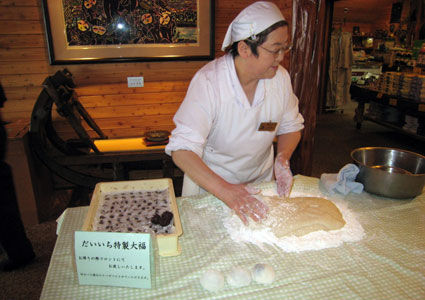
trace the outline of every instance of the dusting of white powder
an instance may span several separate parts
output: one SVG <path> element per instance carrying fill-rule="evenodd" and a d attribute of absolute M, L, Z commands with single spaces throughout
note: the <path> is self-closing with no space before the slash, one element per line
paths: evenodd
<path fill-rule="evenodd" d="M 337 247 L 341 246 L 344 242 L 355 242 L 361 240 L 365 234 L 363 228 L 356 218 L 355 214 L 348 209 L 346 203 L 339 201 L 334 201 L 327 199 L 333 202 L 340 211 L 346 223 L 341 229 L 328 231 L 321 230 L 309 233 L 303 236 L 292 236 L 276 237 L 269 225 L 273 223 L 279 223 L 279 220 L 270 218 L 264 222 L 263 226 L 256 226 L 260 228 L 253 229 L 244 225 L 240 219 L 230 209 L 227 210 L 223 222 L 225 228 L 233 241 L 243 243 L 251 243 L 256 245 L 263 249 L 265 245 L 268 245 L 279 248 L 286 252 L 298 252 L 312 250 L 319 250 L 327 248 Z M 325 198 L 322 194 L 291 193 L 291 197 L 320 197 Z M 262 191 L 263 196 L 275 196 L 277 192 L 271 191 Z M 287 209 L 291 209 L 290 203 L 288 205 Z"/>

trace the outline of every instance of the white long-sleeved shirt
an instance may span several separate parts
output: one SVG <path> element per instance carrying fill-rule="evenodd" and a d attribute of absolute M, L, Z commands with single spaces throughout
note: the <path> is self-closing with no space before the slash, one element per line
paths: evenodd
<path fill-rule="evenodd" d="M 177 150 L 187 150 L 192 151 L 202 158 L 217 173 L 230 182 L 236 183 L 254 181 L 265 172 L 271 173 L 270 154 L 273 138 L 277 135 L 298 131 L 304 128 L 304 120 L 298 109 L 298 100 L 293 92 L 288 72 L 281 65 L 273 79 L 264 79 L 259 81 L 253 101 L 250 105 L 237 76 L 233 58 L 230 53 L 209 63 L 199 70 L 192 80 L 185 98 L 173 119 L 176 125 L 169 142 L 165 150 L 168 155 Z M 261 122 L 271 122 L 278 123 L 276 130 L 272 132 L 259 132 L 258 128 Z M 259 169 L 260 174 L 253 169 Z"/>

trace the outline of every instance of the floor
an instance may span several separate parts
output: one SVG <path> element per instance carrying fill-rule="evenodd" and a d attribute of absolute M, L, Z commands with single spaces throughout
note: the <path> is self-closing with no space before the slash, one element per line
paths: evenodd
<path fill-rule="evenodd" d="M 356 129 L 354 119 L 354 110 L 357 105 L 356 101 L 347 106 L 344 113 L 337 112 L 324 114 L 318 116 L 314 143 L 313 165 L 312 176 L 319 177 L 323 173 L 337 173 L 339 169 L 348 163 L 352 162 L 350 155 L 351 151 L 357 148 L 364 147 L 388 147 L 402 149 L 425 155 L 425 142 L 420 140 L 415 139 L 409 136 L 369 121 L 364 121 L 361 126 L 361 129 Z"/>
<path fill-rule="evenodd" d="M 350 152 L 355 148 L 367 146 L 380 146 L 400 148 L 416 152 L 425 155 L 425 143 L 393 131 L 371 122 L 364 122 L 360 130 L 356 129 L 353 119 L 355 103 L 351 103 L 343 112 L 329 112 L 318 117 L 315 136 L 313 166 L 312 176 L 319 177 L 323 173 L 335 173 L 347 163 L 351 163 Z M 33 263 L 19 270 L 8 273 L 0 272 L 0 300 L 24 299 L 26 300 L 39 299 L 43 284 L 48 268 L 56 237 L 56 224 L 53 217 L 52 220 L 26 228 L 28 236 L 32 242 L 37 256 Z M 57 198 L 65 202 L 69 199 L 69 193 L 63 192 Z M 156 176 L 152 173 L 146 176 Z"/>

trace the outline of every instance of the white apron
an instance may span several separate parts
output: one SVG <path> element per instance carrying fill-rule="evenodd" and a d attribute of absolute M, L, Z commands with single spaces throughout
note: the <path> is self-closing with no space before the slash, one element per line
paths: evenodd
<path fill-rule="evenodd" d="M 272 180 L 273 172 L 273 140 L 279 127 L 283 113 L 283 99 L 279 98 L 277 91 L 277 87 L 273 86 L 275 81 L 269 80 L 259 81 L 259 84 L 264 84 L 264 99 L 260 104 L 255 107 L 243 107 L 238 103 L 237 99 L 231 99 L 222 105 L 208 137 L 202 157 L 203 161 L 217 174 L 232 184 L 268 181 Z M 183 185 L 182 196 L 187 196 L 196 195 L 205 192 L 185 174 Z M 262 122 L 276 122 L 277 124 L 274 131 L 257 131 Z"/>

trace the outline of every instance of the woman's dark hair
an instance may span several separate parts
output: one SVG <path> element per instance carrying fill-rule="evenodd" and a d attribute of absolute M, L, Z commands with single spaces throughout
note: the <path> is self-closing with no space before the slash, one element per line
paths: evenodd
<path fill-rule="evenodd" d="M 256 35 L 256 39 L 254 41 L 251 37 L 247 39 L 243 40 L 248 45 L 249 45 L 253 54 L 258 57 L 258 53 L 257 48 L 265 42 L 269 33 L 280 27 L 289 26 L 287 21 L 283 20 L 274 24 L 266 29 L 260 33 Z M 238 41 L 227 47 L 225 51 L 231 53 L 233 57 L 235 57 L 239 55 L 237 48 L 240 41 Z"/>

